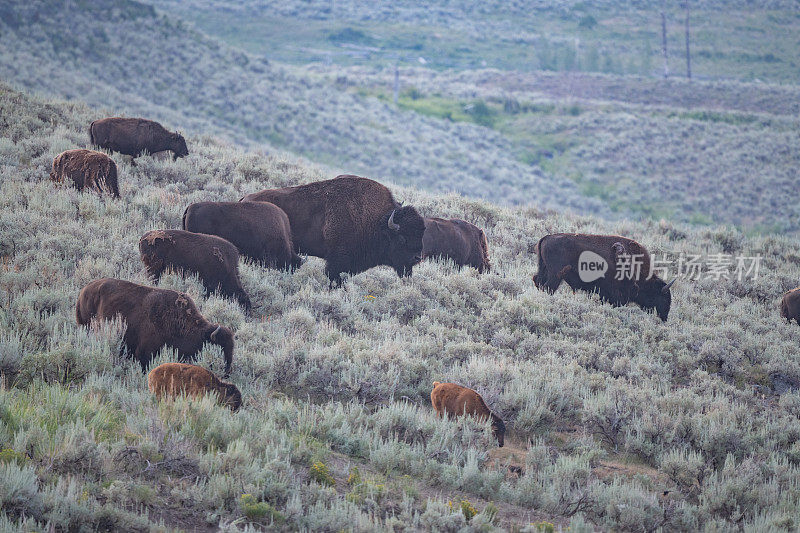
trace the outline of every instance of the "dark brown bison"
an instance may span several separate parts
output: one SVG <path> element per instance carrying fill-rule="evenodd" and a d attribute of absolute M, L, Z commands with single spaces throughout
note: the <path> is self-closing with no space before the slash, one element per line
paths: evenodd
<path fill-rule="evenodd" d="M 174 398 L 183 394 L 197 398 L 209 393 L 216 393 L 218 402 L 237 412 L 242 403 L 242 397 L 240 391 L 234 384 L 220 380 L 210 371 L 202 367 L 194 365 L 181 363 L 164 363 L 151 370 L 148 376 L 148 389 L 160 399 L 169 398 Z"/>
<path fill-rule="evenodd" d="M 139 241 L 139 248 L 142 260 L 151 279 L 156 283 L 167 268 L 172 268 L 181 272 L 190 272 L 198 274 L 209 294 L 219 289 L 223 295 L 237 299 L 246 310 L 250 310 L 251 302 L 241 284 L 238 269 L 239 254 L 236 246 L 224 239 L 216 236 L 179 230 L 154 230 L 145 234 Z"/>
<path fill-rule="evenodd" d="M 539 269 L 533 280 L 537 287 L 553 293 L 564 280 L 573 290 L 579 289 L 598 293 L 601 299 L 618 307 L 633 302 L 645 310 L 654 310 L 663 321 L 667 320 L 671 305 L 670 288 L 675 280 L 667 284 L 656 275 L 650 275 L 651 261 L 648 251 L 636 241 L 621 236 L 560 233 L 548 235 L 539 240 L 535 248 L 538 258 Z"/>
<path fill-rule="evenodd" d="M 225 362 L 225 375 L 230 372 L 234 346 L 233 334 L 230 329 L 210 322 L 203 317 L 190 297 L 177 291 L 150 287 L 112 278 L 103 278 L 87 284 L 80 292 L 76 305 L 76 320 L 79 325 L 89 325 L 92 319 L 109 320 L 120 314 L 126 325 L 121 354 L 127 347 L 128 354 L 137 360 L 145 371 L 153 357 L 163 346 L 174 347 L 182 361 L 195 357 L 205 343 L 217 344 L 222 348 Z"/>
<path fill-rule="evenodd" d="M 216 235 L 229 241 L 237 247 L 240 253 L 269 266 L 286 269 L 293 269 L 302 265 L 302 260 L 295 252 L 292 242 L 292 236 L 288 217 L 281 209 L 272 204 L 264 202 L 200 202 L 189 205 L 183 215 L 183 229 L 192 232 Z"/>
<path fill-rule="evenodd" d="M 62 183 L 66 180 L 71 180 L 74 187 L 81 191 L 88 190 L 93 190 L 99 193 L 106 192 L 119 199 L 118 175 L 116 163 L 107 155 L 101 152 L 83 149 L 75 149 L 63 152 L 54 158 L 50 175 L 50 179 L 58 183 Z"/>
<path fill-rule="evenodd" d="M 456 265 L 463 266 L 472 266 L 482 273 L 490 270 L 487 241 L 484 232 L 476 226 L 463 220 L 457 219 L 425 218 L 425 231 L 423 239 L 423 257 L 439 257 L 453 260 Z"/>
<path fill-rule="evenodd" d="M 505 425 L 501 418 L 491 411 L 486 404 L 480 394 L 469 388 L 451 383 L 441 383 L 434 380 L 431 395 L 431 401 L 435 410 L 440 417 L 446 416 L 451 417 L 466 415 L 471 415 L 484 420 L 491 420 L 492 433 L 498 441 L 499 446 L 503 447 L 504 443 Z"/>
<path fill-rule="evenodd" d="M 173 160 L 189 155 L 188 149 L 184 137 L 177 132 L 170 132 L 157 122 L 140 118 L 127 118 L 114 117 L 95 120 L 89 127 L 90 141 L 93 145 L 115 152 L 127 155 L 135 158 L 145 152 L 152 154 L 160 151 L 169 150 L 173 152 Z"/>
<path fill-rule="evenodd" d="M 781 316 L 790 322 L 793 320 L 800 325 L 800 287 L 787 291 L 784 295 L 781 302 Z"/>
<path fill-rule="evenodd" d="M 387 265 L 393 268 L 399 276 L 411 275 L 412 267 L 422 259 L 422 244 L 425 227 L 423 219 L 413 206 L 402 206 L 396 202 L 388 188 L 370 179 L 348 175 L 299 186 L 259 191 L 244 197 L 245 201 L 271 202 L 285 211 L 290 220 L 294 245 L 297 252 L 326 259 L 326 273 L 332 283 L 341 284 L 341 272 L 356 274 L 379 265 Z"/>

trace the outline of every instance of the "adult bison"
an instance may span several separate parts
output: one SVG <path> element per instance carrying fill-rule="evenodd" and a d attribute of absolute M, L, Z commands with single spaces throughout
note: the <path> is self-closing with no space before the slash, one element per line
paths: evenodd
<path fill-rule="evenodd" d="M 114 152 L 118 152 L 135 158 L 145 152 L 152 153 L 168 150 L 173 151 L 173 160 L 189 155 L 188 149 L 184 137 L 177 132 L 170 132 L 157 122 L 140 118 L 130 118 L 112 117 L 96 120 L 91 123 L 89 130 L 90 142 L 94 145 Z"/>
<path fill-rule="evenodd" d="M 219 290 L 223 295 L 237 299 L 246 310 L 250 310 L 251 302 L 241 284 L 238 269 L 239 252 L 232 243 L 220 237 L 179 230 L 153 230 L 145 234 L 139 241 L 139 247 L 141 258 L 151 279 L 156 282 L 168 267 L 181 272 L 190 272 L 198 274 L 206 290 L 210 293 Z"/>
<path fill-rule="evenodd" d="M 425 232 L 423 238 L 423 257 L 439 257 L 453 260 L 456 265 L 474 267 L 481 273 L 489 271 L 490 267 L 487 242 L 484 232 L 475 225 L 459 219 L 425 218 Z"/>
<path fill-rule="evenodd" d="M 449 418 L 466 415 L 471 415 L 484 420 L 491 420 L 492 433 L 498 441 L 499 447 L 503 447 L 504 443 L 505 425 L 501 418 L 489 409 L 481 395 L 474 390 L 452 383 L 441 383 L 434 380 L 431 395 L 431 401 L 435 410 L 440 417 L 448 416 Z"/>
<path fill-rule="evenodd" d="M 561 233 L 548 235 L 539 240 L 535 248 L 538 258 L 539 269 L 533 280 L 537 287 L 553 293 L 564 280 L 573 290 L 579 289 L 598 293 L 601 299 L 618 307 L 633 302 L 645 310 L 654 310 L 663 321 L 667 320 L 671 305 L 670 288 L 675 280 L 666 283 L 656 275 L 651 275 L 651 261 L 648 251 L 636 241 L 621 236 Z"/>
<path fill-rule="evenodd" d="M 790 322 L 793 320 L 800 325 L 800 286 L 785 293 L 782 299 L 780 308 L 781 316 Z"/>
<path fill-rule="evenodd" d="M 76 320 L 79 325 L 89 325 L 92 319 L 108 320 L 120 315 L 126 324 L 121 352 L 127 347 L 128 354 L 138 361 L 144 371 L 157 352 L 164 346 L 173 347 L 182 361 L 195 357 L 205 343 L 217 344 L 222 348 L 225 364 L 225 375 L 230 374 L 234 345 L 233 333 L 226 327 L 212 323 L 203 317 L 190 297 L 186 294 L 171 290 L 150 287 L 112 278 L 104 278 L 90 282 L 80 292 L 76 305 Z"/>
<path fill-rule="evenodd" d="M 298 268 L 302 263 L 302 259 L 296 254 L 293 246 L 289 218 L 278 206 L 264 202 L 200 202 L 189 205 L 184 212 L 182 226 L 187 231 L 216 235 L 229 241 L 237 247 L 240 253 L 266 265 L 284 269 Z"/>
<path fill-rule="evenodd" d="M 54 158 L 50 175 L 50 179 L 58 183 L 62 183 L 66 180 L 71 181 L 74 187 L 81 191 L 88 190 L 93 190 L 99 193 L 108 192 L 114 197 L 119 198 L 118 176 L 116 163 L 107 155 L 101 152 L 84 149 L 75 149 L 63 152 Z"/>
<path fill-rule="evenodd" d="M 413 266 L 421 260 L 425 227 L 423 219 L 413 206 L 402 206 L 395 200 L 388 188 L 370 179 L 344 174 L 336 178 L 293 187 L 265 190 L 245 196 L 243 201 L 271 202 L 285 211 L 290 221 L 294 245 L 298 252 L 326 259 L 326 273 L 333 284 L 341 284 L 341 273 L 356 274 L 379 265 L 391 266 L 399 276 L 411 275 Z"/>

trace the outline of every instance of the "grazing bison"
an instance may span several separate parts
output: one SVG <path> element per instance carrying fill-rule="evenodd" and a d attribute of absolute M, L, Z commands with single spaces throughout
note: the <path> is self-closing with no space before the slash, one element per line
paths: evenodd
<path fill-rule="evenodd" d="M 285 269 L 299 268 L 303 261 L 295 252 L 292 242 L 292 236 L 288 217 L 280 208 L 265 202 L 200 202 L 188 205 L 183 216 L 183 229 L 192 232 L 216 235 L 229 241 L 237 247 L 240 253 L 269 266 Z"/>
<path fill-rule="evenodd" d="M 793 320 L 800 325 L 800 287 L 787 291 L 784 295 L 781 302 L 781 316 L 790 322 Z"/>
<path fill-rule="evenodd" d="M 481 395 L 471 389 L 451 383 L 441 383 L 434 380 L 431 395 L 431 402 L 438 415 L 442 417 L 446 414 L 450 417 L 465 415 L 471 415 L 486 420 L 491 420 L 492 433 L 498 441 L 499 447 L 504 447 L 505 426 L 502 420 L 488 408 Z"/>
<path fill-rule="evenodd" d="M 225 405 L 235 412 L 239 409 L 242 403 L 242 397 L 240 391 L 234 384 L 220 380 L 210 371 L 200 366 L 181 363 L 164 363 L 151 370 L 148 376 L 148 389 L 159 398 L 174 398 L 183 394 L 197 398 L 209 393 L 216 393 L 219 403 Z"/>
<path fill-rule="evenodd" d="M 144 152 L 153 153 L 168 150 L 173 151 L 173 160 L 189 155 L 188 149 L 184 137 L 177 132 L 170 132 L 157 122 L 140 118 L 126 118 L 115 117 L 96 120 L 89 127 L 90 141 L 93 145 L 136 158 Z"/>
<path fill-rule="evenodd" d="M 144 370 L 158 351 L 165 346 L 170 346 L 177 351 L 182 361 L 195 357 L 205 343 L 218 344 L 222 349 L 225 362 L 225 375 L 230 372 L 234 346 L 233 334 L 230 329 L 210 322 L 203 317 L 190 297 L 177 291 L 149 287 L 126 281 L 104 277 L 87 284 L 80 292 L 76 305 L 76 320 L 79 325 L 89 325 L 92 319 L 108 320 L 120 315 L 127 324 L 120 353 L 127 347 L 128 354 L 137 360 Z"/>
<path fill-rule="evenodd" d="M 224 239 L 216 236 L 177 230 L 154 230 L 145 234 L 139 241 L 139 248 L 142 260 L 151 279 L 156 283 L 168 267 L 183 272 L 192 272 L 198 274 L 209 294 L 219 289 L 223 295 L 237 299 L 246 310 L 250 310 L 251 302 L 241 284 L 238 271 L 239 254 L 236 246 Z"/>
<path fill-rule="evenodd" d="M 425 232 L 423 238 L 423 257 L 438 257 L 451 259 L 459 266 L 472 266 L 482 273 L 490 270 L 487 241 L 484 232 L 476 226 L 463 220 L 457 219 L 425 218 Z"/>
<path fill-rule="evenodd" d="M 290 220 L 294 245 L 298 252 L 326 259 L 326 273 L 333 284 L 341 284 L 341 273 L 356 274 L 379 265 L 387 265 L 393 268 L 399 276 L 411 275 L 412 267 L 422 259 L 422 244 L 425 227 L 423 219 L 413 206 L 402 206 L 396 202 L 388 188 L 370 179 L 348 175 L 299 186 L 259 191 L 244 197 L 243 201 L 271 202 L 285 211 Z"/>
<path fill-rule="evenodd" d="M 671 305 L 670 288 L 675 280 L 666 283 L 656 275 L 650 276 L 651 261 L 648 251 L 636 241 L 618 236 L 559 233 L 547 235 L 538 241 L 535 250 L 539 257 L 539 269 L 533 280 L 537 287 L 553 293 L 564 280 L 573 290 L 579 289 L 598 293 L 601 299 L 619 307 L 634 302 L 646 311 L 654 310 L 663 321 L 667 320 Z"/>
<path fill-rule="evenodd" d="M 106 191 L 116 198 L 120 198 L 116 163 L 107 155 L 101 152 L 83 149 L 76 149 L 66 151 L 58 155 L 53 161 L 50 179 L 58 183 L 62 183 L 66 180 L 71 180 L 74 187 L 81 191 L 88 190 L 94 190 L 99 193 Z"/>

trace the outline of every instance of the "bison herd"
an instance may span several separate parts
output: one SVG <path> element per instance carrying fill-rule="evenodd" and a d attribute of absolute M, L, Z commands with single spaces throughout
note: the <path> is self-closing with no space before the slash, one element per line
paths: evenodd
<path fill-rule="evenodd" d="M 354 275 L 380 265 L 391 267 L 401 277 L 410 276 L 414 267 L 425 257 L 450 259 L 458 266 L 472 266 L 481 273 L 491 270 L 486 234 L 474 225 L 459 219 L 423 218 L 414 207 L 397 202 L 388 188 L 371 179 L 347 175 L 298 186 L 258 191 L 235 202 L 197 202 L 185 208 L 181 229 L 149 230 L 139 241 L 139 251 L 150 281 L 157 282 L 166 270 L 198 275 L 206 291 L 235 299 L 247 313 L 253 305 L 241 282 L 237 268 L 240 254 L 268 267 L 293 271 L 303 263 L 301 255 L 323 258 L 331 288 L 342 284 L 342 274 Z M 144 372 L 162 347 L 174 348 L 182 362 L 193 359 L 207 342 L 221 347 L 226 377 L 231 372 L 235 336 L 229 328 L 206 320 L 188 294 L 109 278 L 92 281 L 81 289 L 76 305 L 76 323 L 87 326 L 94 320 L 109 320 L 119 316 L 127 324 L 119 352 L 139 362 Z M 618 307 L 633 302 L 666 322 L 671 306 L 671 283 L 651 274 L 648 250 L 636 241 L 618 236 L 559 233 L 543 236 L 535 246 L 539 271 L 532 277 L 536 287 L 553 294 L 563 281 L 572 288 L 595 293 L 604 301 Z M 89 128 L 90 142 L 99 148 L 136 157 L 144 153 L 172 151 L 174 160 L 189 154 L 184 138 L 149 120 L 134 118 L 108 118 L 94 121 Z M 199 366 L 169 362 L 153 369 L 148 376 L 148 388 L 159 397 L 215 392 L 220 402 L 236 410 L 242 403 L 240 390 Z M 120 197 L 116 163 L 104 152 L 76 148 L 56 156 L 50 176 L 55 182 L 70 182 L 77 188 Z M 430 401 L 439 416 L 473 415 L 491 422 L 493 433 L 502 447 L 506 430 L 502 420 L 491 411 L 477 392 L 455 384 L 435 382 Z M 800 323 L 800 288 L 786 293 L 781 304 L 781 316 Z M 587 278 L 582 271 L 586 253 L 605 270 Z M 639 268 L 624 276 L 618 275 L 626 257 L 639 257 Z"/>

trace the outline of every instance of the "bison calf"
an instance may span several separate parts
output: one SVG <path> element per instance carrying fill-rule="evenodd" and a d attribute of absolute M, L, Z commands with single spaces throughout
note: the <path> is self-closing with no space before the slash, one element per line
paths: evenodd
<path fill-rule="evenodd" d="M 183 229 L 192 232 L 216 235 L 229 241 L 237 247 L 240 253 L 269 266 L 292 269 L 299 267 L 303 260 L 295 253 L 292 241 L 291 230 L 288 217 L 279 207 L 267 202 L 200 202 L 189 205 L 183 215 Z"/>
<path fill-rule="evenodd" d="M 800 287 L 787 291 L 784 295 L 781 302 L 781 316 L 790 322 L 793 320 L 800 325 Z"/>
<path fill-rule="evenodd" d="M 451 383 L 442 383 L 434 381 L 431 396 L 431 402 L 438 415 L 452 417 L 463 415 L 471 415 L 484 420 L 491 420 L 492 433 L 498 441 L 499 446 L 503 448 L 504 442 L 505 426 L 502 420 L 488 408 L 481 395 L 471 389 Z"/>
<path fill-rule="evenodd" d="M 118 176 L 116 163 L 104 153 L 83 149 L 76 149 L 66 151 L 58 155 L 53 161 L 50 179 L 55 182 L 62 183 L 66 180 L 71 180 L 74 187 L 81 191 L 88 190 L 93 190 L 99 193 L 108 192 L 114 197 L 119 198 Z"/>
<path fill-rule="evenodd" d="M 148 376 L 148 389 L 159 398 L 173 398 L 183 394 L 196 398 L 201 397 L 208 393 L 216 393 L 219 403 L 225 405 L 234 411 L 238 410 L 242 403 L 242 397 L 240 391 L 234 384 L 220 380 L 208 370 L 199 366 L 181 363 L 164 363 L 151 370 Z"/>
<path fill-rule="evenodd" d="M 453 260 L 456 265 L 463 266 L 472 266 L 481 273 L 490 271 L 488 251 L 488 244 L 484 232 L 476 226 L 463 220 L 457 219 L 425 218 L 425 231 L 423 237 L 423 257 L 439 257 Z"/>
<path fill-rule="evenodd" d="M 173 151 L 173 160 L 189 155 L 188 149 L 184 137 L 176 132 L 170 132 L 157 122 L 140 118 L 130 118 L 112 117 L 97 120 L 91 123 L 89 130 L 90 142 L 94 145 L 115 152 L 131 156 L 134 159 L 145 152 L 152 154 L 158 152 L 168 150 Z"/>
<path fill-rule="evenodd" d="M 169 268 L 184 272 L 192 272 L 198 274 L 209 294 L 219 289 L 223 295 L 237 299 L 246 310 L 250 310 L 251 302 L 241 284 L 238 271 L 239 252 L 233 244 L 221 237 L 178 230 L 154 230 L 145 234 L 139 241 L 139 248 L 142 260 L 151 279 L 157 282 L 164 271 Z"/>
<path fill-rule="evenodd" d="M 120 314 L 126 325 L 121 354 L 126 347 L 129 356 L 133 356 L 141 365 L 144 371 L 157 352 L 165 345 L 176 349 L 181 360 L 187 360 L 195 357 L 205 343 L 217 344 L 222 348 L 225 362 L 225 375 L 230 374 L 234 345 L 233 334 L 230 329 L 210 322 L 201 315 L 195 304 L 188 295 L 172 290 L 150 287 L 112 278 L 103 278 L 89 283 L 80 292 L 76 305 L 76 320 L 79 325 L 89 325 L 92 319 L 109 320 Z"/>

